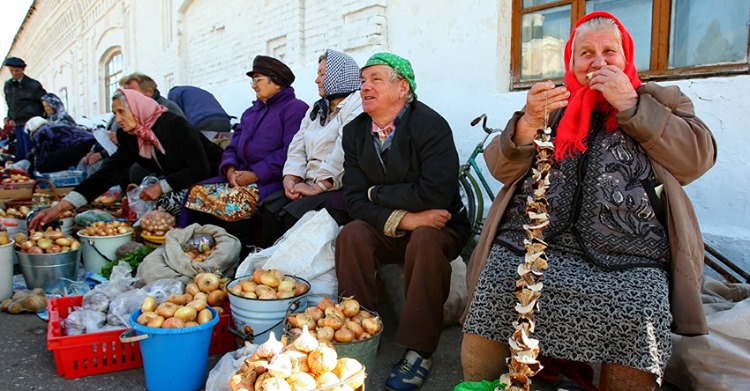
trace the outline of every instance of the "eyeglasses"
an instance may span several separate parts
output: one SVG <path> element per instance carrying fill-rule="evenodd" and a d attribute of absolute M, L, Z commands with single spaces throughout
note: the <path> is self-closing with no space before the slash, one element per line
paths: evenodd
<path fill-rule="evenodd" d="M 257 77 L 252 77 L 252 83 L 253 85 L 258 84 L 260 80 L 267 79 L 269 79 L 269 77 L 265 76 L 261 76 Z"/>

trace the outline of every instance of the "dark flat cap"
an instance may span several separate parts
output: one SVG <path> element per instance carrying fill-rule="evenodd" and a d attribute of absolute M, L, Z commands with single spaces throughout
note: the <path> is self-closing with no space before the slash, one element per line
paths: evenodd
<path fill-rule="evenodd" d="M 247 76 L 252 77 L 254 73 L 260 73 L 269 76 L 275 77 L 280 83 L 281 87 L 288 87 L 294 82 L 295 76 L 289 67 L 278 59 L 267 56 L 259 55 L 254 58 L 252 70 L 246 73 Z"/>
<path fill-rule="evenodd" d="M 23 59 L 16 57 L 10 57 L 6 59 L 5 60 L 3 64 L 6 66 L 13 67 L 18 67 L 22 68 L 26 67 L 26 64 Z"/>

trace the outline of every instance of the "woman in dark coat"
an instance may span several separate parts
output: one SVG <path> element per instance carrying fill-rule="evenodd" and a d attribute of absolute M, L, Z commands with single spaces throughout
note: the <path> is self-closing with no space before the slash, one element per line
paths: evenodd
<path fill-rule="evenodd" d="M 182 199 L 189 186 L 205 179 L 218 169 L 218 164 L 221 158 L 221 149 L 204 137 L 183 118 L 167 111 L 165 107 L 136 91 L 119 89 L 113 96 L 112 108 L 115 115 L 115 120 L 120 126 L 117 132 L 119 148 L 101 169 L 88 178 L 71 192 L 58 204 L 37 214 L 30 223 L 30 230 L 41 226 L 55 219 L 65 211 L 80 207 L 91 201 L 117 183 L 133 163 L 137 163 L 158 175 L 160 181 L 144 189 L 139 197 L 144 200 L 157 201 L 163 206 L 172 198 Z"/>

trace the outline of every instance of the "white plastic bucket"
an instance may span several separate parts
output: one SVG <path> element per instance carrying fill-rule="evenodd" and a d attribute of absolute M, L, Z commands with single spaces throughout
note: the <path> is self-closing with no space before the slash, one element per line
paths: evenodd
<path fill-rule="evenodd" d="M 261 344 L 267 341 L 272 330 L 277 339 L 283 334 L 284 322 L 288 314 L 303 311 L 307 308 L 307 298 L 309 291 L 310 282 L 298 277 L 294 277 L 299 281 L 308 285 L 308 289 L 304 294 L 286 299 L 264 300 L 246 298 L 229 293 L 230 308 L 234 325 L 234 332 L 238 337 L 255 344 Z M 229 283 L 227 288 L 231 288 L 242 280 L 252 279 L 252 275 L 238 278 Z"/>
<path fill-rule="evenodd" d="M 13 254 L 14 242 L 12 239 L 10 243 L 0 246 L 0 301 L 4 300 L 11 297 L 13 293 Z"/>
<path fill-rule="evenodd" d="M 28 234 L 27 228 L 27 224 L 25 219 L 7 218 L 1 218 L 0 222 L 6 229 L 11 240 L 17 233 L 21 233 Z M 18 264 L 18 258 L 15 254 L 15 252 L 12 252 L 13 264 Z"/>
<path fill-rule="evenodd" d="M 121 246 L 131 241 L 132 237 L 132 231 L 122 234 L 110 236 L 96 236 L 82 235 L 79 230 L 78 235 L 81 245 L 84 269 L 95 273 L 100 273 L 102 267 L 111 260 L 116 260 L 116 250 Z"/>

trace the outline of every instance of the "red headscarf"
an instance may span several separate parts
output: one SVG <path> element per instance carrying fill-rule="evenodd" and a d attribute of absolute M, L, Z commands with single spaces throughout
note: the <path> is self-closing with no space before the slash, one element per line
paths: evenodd
<path fill-rule="evenodd" d="M 575 153 L 582 153 L 588 147 L 583 143 L 589 131 L 591 115 L 594 109 L 604 112 L 606 116 L 605 128 L 610 131 L 616 130 L 619 125 L 615 117 L 617 112 L 604 98 L 601 92 L 593 90 L 579 83 L 571 66 L 572 47 L 576 30 L 581 24 L 594 18 L 601 17 L 612 19 L 616 24 L 622 36 L 622 43 L 626 63 L 624 72 L 629 78 L 633 88 L 638 88 L 641 84 L 634 62 L 634 48 L 632 37 L 617 18 L 606 12 L 597 11 L 586 15 L 577 22 L 565 47 L 564 57 L 566 72 L 564 79 L 567 88 L 571 94 L 567 108 L 557 130 L 555 141 L 556 150 L 555 154 L 558 161 Z"/>
<path fill-rule="evenodd" d="M 136 121 L 136 129 L 131 134 L 137 136 L 140 156 L 148 159 L 152 158 L 152 146 L 155 146 L 160 152 L 165 153 L 164 149 L 151 128 L 162 113 L 169 111 L 166 107 L 157 103 L 154 99 L 145 96 L 138 91 L 127 89 L 118 89 L 117 91 L 123 93 L 128 103 L 128 105 Z"/>

